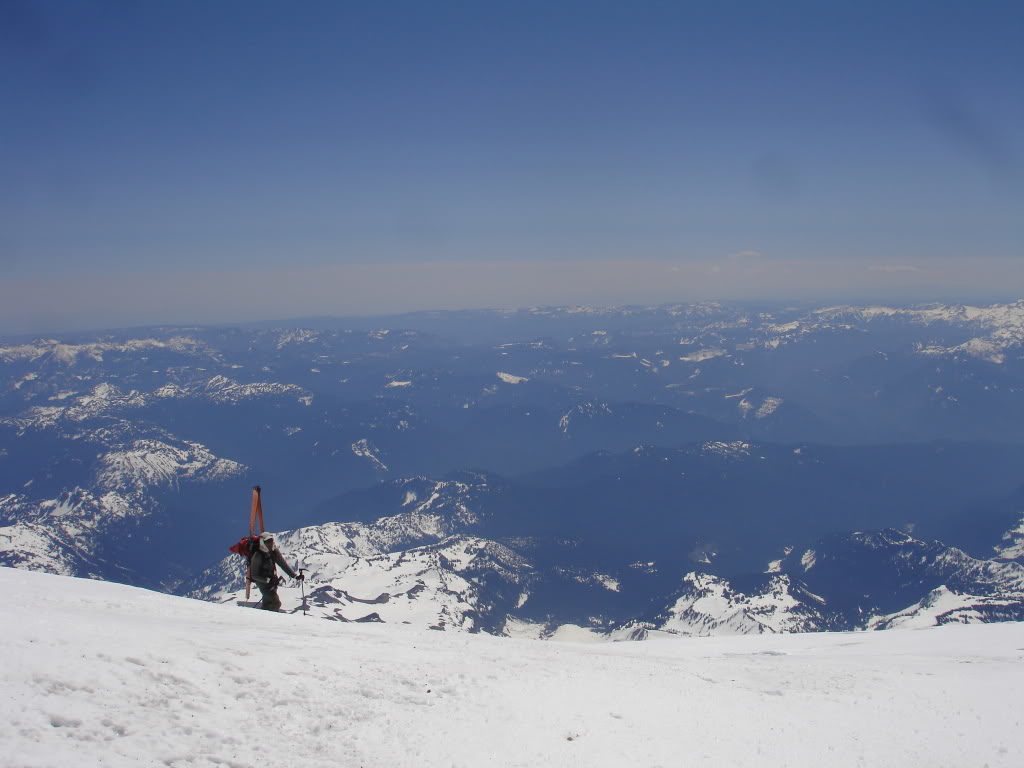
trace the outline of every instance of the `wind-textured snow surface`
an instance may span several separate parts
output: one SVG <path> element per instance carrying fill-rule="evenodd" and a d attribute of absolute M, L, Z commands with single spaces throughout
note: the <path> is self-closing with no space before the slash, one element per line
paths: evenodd
<path fill-rule="evenodd" d="M 42 768 L 73 765 L 202 767 L 282 765 L 309 768 L 372 766 L 754 766 L 1020 766 L 1024 757 L 1024 731 L 1017 693 L 1024 684 L 1024 623 L 940 626 L 916 631 L 711 638 L 666 642 L 598 644 L 548 643 L 384 625 L 346 624 L 185 599 L 121 585 L 0 568 L 0 587 L 8 597 L 0 673 L 0 766 Z"/>

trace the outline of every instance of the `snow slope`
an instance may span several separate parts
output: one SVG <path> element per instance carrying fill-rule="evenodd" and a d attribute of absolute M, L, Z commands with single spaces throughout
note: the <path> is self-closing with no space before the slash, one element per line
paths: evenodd
<path fill-rule="evenodd" d="M 293 765 L 311 768 L 370 766 L 776 766 L 1018 766 L 1024 758 L 1024 727 L 1015 694 L 1024 683 L 1024 624 L 954 625 L 906 632 L 782 635 L 587 645 L 538 642 L 374 624 L 345 624 L 190 600 L 118 585 L 0 568 L 0 588 L 10 596 L 0 646 L 6 663 L 0 669 L 0 766 L 41 768 L 74 765 L 195 767 Z"/>

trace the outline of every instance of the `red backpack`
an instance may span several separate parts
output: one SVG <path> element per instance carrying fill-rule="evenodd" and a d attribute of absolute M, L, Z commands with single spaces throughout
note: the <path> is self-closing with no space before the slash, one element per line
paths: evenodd
<path fill-rule="evenodd" d="M 237 543 L 229 547 L 229 551 L 239 555 L 249 560 L 253 555 L 259 546 L 259 537 L 255 536 L 244 536 Z"/>

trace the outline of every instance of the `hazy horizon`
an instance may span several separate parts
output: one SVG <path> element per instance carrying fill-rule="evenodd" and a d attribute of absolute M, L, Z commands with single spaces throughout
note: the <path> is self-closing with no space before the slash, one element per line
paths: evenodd
<path fill-rule="evenodd" d="M 405 303 L 375 307 L 339 304 L 335 310 L 326 305 L 281 306 L 276 309 L 245 308 L 239 304 L 235 312 L 223 307 L 217 311 L 203 310 L 188 313 L 179 308 L 163 311 L 143 311 L 137 304 L 151 303 L 152 296 L 145 293 L 131 293 L 138 301 L 111 310 L 102 308 L 104 296 L 97 296 L 93 307 L 73 315 L 27 313 L 12 320 L 10 316 L 0 316 L 0 338 L 38 338 L 43 336 L 80 335 L 164 326 L 239 326 L 284 324 L 314 320 L 391 318 L 422 313 L 473 311 L 514 311 L 532 308 L 584 306 L 594 308 L 633 308 L 709 302 L 740 307 L 829 306 L 834 305 L 871 306 L 881 305 L 902 306 L 937 304 L 960 304 L 983 306 L 1024 300 L 1024 292 L 935 291 L 927 294 L 895 289 L 882 293 L 858 292 L 805 294 L 767 294 L 731 295 L 652 296 L 647 300 L 591 300 L 578 296 L 574 299 L 511 302 L 479 301 L 463 303 L 409 305 Z M 105 280 L 103 286 L 108 291 L 118 290 L 118 283 Z M 241 287 L 236 297 L 245 291 Z"/>

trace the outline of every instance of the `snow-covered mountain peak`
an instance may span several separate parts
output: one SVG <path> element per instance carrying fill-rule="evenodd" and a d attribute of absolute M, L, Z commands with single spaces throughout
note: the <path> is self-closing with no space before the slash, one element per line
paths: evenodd
<path fill-rule="evenodd" d="M 182 482 L 205 482 L 220 481 L 241 475 L 246 468 L 238 462 L 214 456 L 205 446 L 194 442 L 178 441 L 174 444 L 164 440 L 141 439 L 134 441 L 122 450 L 110 451 L 100 456 L 96 480 L 99 487 L 109 490 L 130 488 L 139 493 L 149 487 L 176 486 Z"/>
<path fill-rule="evenodd" d="M 806 590 L 795 586 L 788 574 L 772 574 L 758 591 L 747 594 L 737 591 L 723 578 L 707 573 L 691 572 L 684 576 L 679 595 L 666 611 L 647 625 L 648 634 L 653 631 L 677 635 L 698 636 L 811 631 L 822 628 L 824 622 L 812 605 L 808 605 Z M 631 630 L 628 624 L 624 631 Z M 798 599 L 797 593 L 805 599 Z"/>
<path fill-rule="evenodd" d="M 54 339 L 41 339 L 30 343 L 0 348 L 0 362 L 52 360 L 65 366 L 73 366 L 81 360 L 104 362 L 104 354 L 115 353 L 137 354 L 152 350 L 170 350 L 179 354 L 216 360 L 220 359 L 219 354 L 206 343 L 188 336 L 173 336 L 167 339 L 147 338 L 136 338 L 118 341 L 106 340 L 78 344 L 64 343 Z"/>
<path fill-rule="evenodd" d="M 158 386 L 151 392 L 123 389 L 108 381 L 100 382 L 84 393 L 68 393 L 59 400 L 60 405 L 33 406 L 15 416 L 3 418 L 0 422 L 15 425 L 22 430 L 28 429 L 41 430 L 50 429 L 67 422 L 76 423 L 119 415 L 144 408 L 162 401 L 191 398 L 224 404 L 240 402 L 247 399 L 281 396 L 291 396 L 301 401 L 310 395 L 298 385 L 272 382 L 259 382 L 241 383 L 222 375 L 184 385 L 172 382 Z"/>
<path fill-rule="evenodd" d="M 751 444 L 743 441 L 708 441 L 703 444 L 702 449 L 704 453 L 713 454 L 725 457 L 734 458 L 750 457 L 751 453 Z"/>
<path fill-rule="evenodd" d="M 1019 523 L 1015 527 L 1004 533 L 999 544 L 994 547 L 997 559 L 1002 560 L 1016 560 L 1024 563 L 1024 510 L 1021 510 L 1021 518 Z"/>
<path fill-rule="evenodd" d="M 916 603 L 893 614 L 869 617 L 866 628 L 876 630 L 901 629 L 918 629 L 949 624 L 966 624 L 1017 620 L 1020 614 L 1020 600 L 995 594 L 982 596 L 962 593 L 941 584 Z"/>
<path fill-rule="evenodd" d="M 309 344 L 318 340 L 321 336 L 320 332 L 310 329 L 303 329 L 281 329 L 276 331 L 275 347 L 279 350 L 291 345 L 296 345 Z"/>
<path fill-rule="evenodd" d="M 950 346 L 920 344 L 918 349 L 921 354 L 939 355 L 962 354 L 996 363 L 1003 363 L 1005 350 L 1024 345 L 1024 299 L 1010 303 L 985 306 L 957 305 L 934 305 L 906 308 L 878 307 L 833 307 L 816 310 L 811 314 L 827 321 L 847 321 L 870 322 L 879 318 L 900 318 L 914 324 L 925 326 L 940 324 L 982 331 L 985 335 L 973 337 L 962 343 Z"/>
<path fill-rule="evenodd" d="M 568 434 L 575 420 L 587 420 L 591 421 L 602 417 L 614 415 L 614 410 L 608 402 L 594 401 L 588 401 L 574 406 L 562 415 L 559 421 L 559 428 L 562 433 Z"/>

